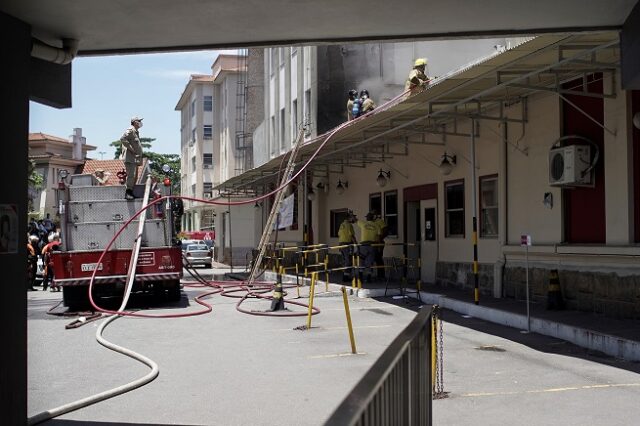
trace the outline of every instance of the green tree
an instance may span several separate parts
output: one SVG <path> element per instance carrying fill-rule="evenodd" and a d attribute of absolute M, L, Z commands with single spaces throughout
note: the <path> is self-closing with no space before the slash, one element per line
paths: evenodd
<path fill-rule="evenodd" d="M 114 159 L 119 159 L 122 152 L 122 143 L 119 139 L 110 143 L 110 146 L 114 147 L 115 149 Z M 156 138 L 151 138 L 145 137 L 144 138 L 140 138 L 140 140 L 143 150 L 147 150 L 152 147 L 152 143 L 155 139 Z"/>
<path fill-rule="evenodd" d="M 181 177 L 180 160 L 180 156 L 176 154 L 162 154 L 149 151 L 144 153 L 144 157 L 148 158 L 150 162 L 151 176 L 157 178 L 161 183 L 166 175 L 171 179 L 172 194 L 179 195 L 181 190 L 180 181 Z M 166 163 L 170 168 L 170 172 L 167 174 L 161 169 Z"/>
<path fill-rule="evenodd" d="M 38 191 L 43 188 L 44 183 L 44 179 L 42 175 L 36 170 L 36 166 L 34 160 L 28 160 L 28 211 L 31 212 L 33 211 L 34 199 Z"/>

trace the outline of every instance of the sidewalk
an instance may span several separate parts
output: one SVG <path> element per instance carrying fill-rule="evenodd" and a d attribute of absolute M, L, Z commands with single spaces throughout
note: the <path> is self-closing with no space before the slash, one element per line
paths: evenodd
<path fill-rule="evenodd" d="M 604 353 L 628 361 L 640 361 L 640 320 L 624 319 L 616 319 L 592 313 L 570 310 L 547 310 L 544 305 L 537 303 L 530 303 L 530 328 L 531 332 L 566 340 L 579 346 Z M 424 303 L 435 304 L 462 314 L 522 330 L 527 330 L 526 302 L 512 299 L 499 299 L 484 295 L 480 296 L 479 304 L 475 306 L 472 290 L 462 290 L 429 285 L 426 291 L 421 291 L 420 296 Z M 385 290 L 385 283 L 375 282 L 370 284 L 363 284 L 363 288 L 357 293 L 363 297 L 383 297 Z M 399 295 L 398 284 L 390 285 L 386 296 Z M 415 293 L 409 297 L 418 297 Z"/>

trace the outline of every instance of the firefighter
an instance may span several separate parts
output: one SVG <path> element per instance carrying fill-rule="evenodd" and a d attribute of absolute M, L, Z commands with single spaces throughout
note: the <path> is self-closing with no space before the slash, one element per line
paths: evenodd
<path fill-rule="evenodd" d="M 42 250 L 43 264 L 44 271 L 43 284 L 43 291 L 45 291 L 51 282 L 51 291 L 60 291 L 60 287 L 54 284 L 54 270 L 51 255 L 54 250 L 59 250 L 60 240 L 60 236 L 56 233 L 51 233 L 48 238 L 49 243 L 44 246 Z"/>
<path fill-rule="evenodd" d="M 371 267 L 373 266 L 375 257 L 375 251 L 373 246 L 371 245 L 378 240 L 379 229 L 374 220 L 374 215 L 370 212 L 365 216 L 366 221 L 358 220 L 357 224 L 360 229 L 361 235 L 361 244 L 359 248 L 359 255 L 362 260 L 362 268 L 367 271 L 367 276 L 366 281 L 370 283 L 372 279 Z"/>
<path fill-rule="evenodd" d="M 358 94 L 357 90 L 353 89 L 348 92 L 347 111 L 348 122 L 359 116 L 361 111 L 361 103 L 359 97 L 358 99 Z"/>
<path fill-rule="evenodd" d="M 28 282 L 27 291 L 35 291 L 34 285 L 35 283 L 37 272 L 37 261 L 38 257 L 36 248 L 39 240 L 37 236 L 33 235 L 29 235 L 27 246 L 28 254 L 28 262 L 27 266 L 28 276 Z"/>
<path fill-rule="evenodd" d="M 409 92 L 408 96 L 409 95 L 413 95 L 422 91 L 427 85 L 431 80 L 425 73 L 427 62 L 426 58 L 420 58 L 415 61 L 413 69 L 410 72 L 405 84 L 405 92 Z"/>
<path fill-rule="evenodd" d="M 343 282 L 350 281 L 351 279 L 350 275 L 352 264 L 353 247 L 352 244 L 357 244 L 357 242 L 352 224 L 356 221 L 355 215 L 350 210 L 348 215 L 341 224 L 338 231 L 339 245 L 346 246 L 339 248 L 343 259 L 343 265 L 346 269 L 343 270 Z"/>
<path fill-rule="evenodd" d="M 361 110 L 361 115 L 363 115 L 375 109 L 376 106 L 372 99 L 369 97 L 369 93 L 368 90 L 364 89 L 360 92 Z"/>
<path fill-rule="evenodd" d="M 133 189 L 136 181 L 137 181 L 137 166 L 142 164 L 142 158 L 143 152 L 139 134 L 139 129 L 143 126 L 142 122 L 143 118 L 137 116 L 131 117 L 131 126 L 124 133 L 120 140 L 122 144 L 122 149 L 120 158 L 124 160 L 126 175 L 126 190 L 125 197 L 128 201 L 134 199 Z"/>

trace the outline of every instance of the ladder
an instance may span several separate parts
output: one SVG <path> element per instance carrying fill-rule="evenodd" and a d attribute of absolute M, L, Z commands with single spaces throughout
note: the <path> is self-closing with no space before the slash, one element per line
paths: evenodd
<path fill-rule="evenodd" d="M 279 214 L 279 210 L 285 193 L 285 188 L 281 188 L 276 194 L 272 208 L 266 222 L 260 242 L 258 246 L 258 254 L 252 266 L 250 274 L 247 280 L 247 285 L 251 285 L 255 279 L 257 275 L 269 241 L 274 228 L 274 223 Z M 304 130 L 301 130 L 290 152 L 290 156 L 288 160 L 287 165 L 282 177 L 279 187 L 284 185 L 293 175 L 296 165 L 295 160 L 304 136 Z"/>

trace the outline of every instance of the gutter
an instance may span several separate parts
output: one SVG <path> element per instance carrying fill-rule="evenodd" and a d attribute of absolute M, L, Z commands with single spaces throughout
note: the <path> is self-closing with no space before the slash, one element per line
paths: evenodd
<path fill-rule="evenodd" d="M 43 42 L 33 37 L 32 44 L 31 56 L 40 59 L 57 64 L 64 65 L 71 63 L 73 59 L 77 56 L 79 41 L 72 39 L 62 39 L 63 48 L 54 47 Z"/>

